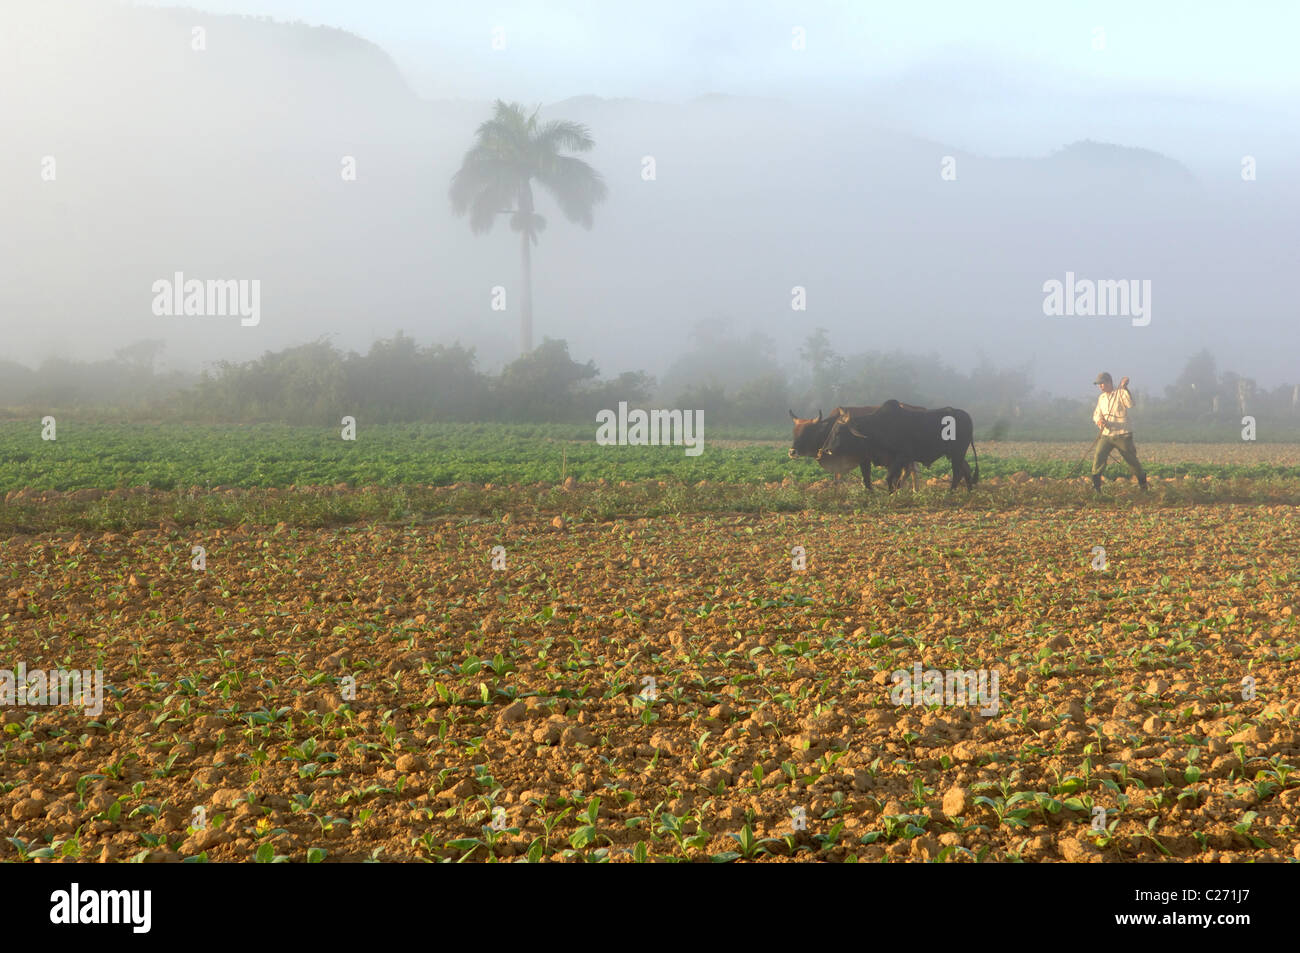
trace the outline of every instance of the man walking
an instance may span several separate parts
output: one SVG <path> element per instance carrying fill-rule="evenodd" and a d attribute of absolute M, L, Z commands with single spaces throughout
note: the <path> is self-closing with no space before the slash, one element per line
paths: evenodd
<path fill-rule="evenodd" d="M 1133 406 L 1133 399 L 1128 387 L 1129 377 L 1122 378 L 1118 390 L 1114 388 L 1110 373 L 1102 372 L 1094 382 L 1101 390 L 1093 417 L 1094 422 L 1099 428 L 1099 436 L 1095 448 L 1091 479 L 1095 493 L 1101 490 L 1101 478 L 1112 450 L 1117 450 L 1137 477 L 1141 490 L 1148 490 L 1146 473 L 1137 458 L 1132 433 L 1128 425 L 1127 410 Z"/>

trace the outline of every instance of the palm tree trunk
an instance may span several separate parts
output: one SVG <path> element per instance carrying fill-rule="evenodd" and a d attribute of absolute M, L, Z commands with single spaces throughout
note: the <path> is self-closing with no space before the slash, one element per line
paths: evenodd
<path fill-rule="evenodd" d="M 522 234 L 523 291 L 521 313 L 521 356 L 529 354 L 533 348 L 533 325 L 531 275 L 530 230 L 525 229 Z"/>

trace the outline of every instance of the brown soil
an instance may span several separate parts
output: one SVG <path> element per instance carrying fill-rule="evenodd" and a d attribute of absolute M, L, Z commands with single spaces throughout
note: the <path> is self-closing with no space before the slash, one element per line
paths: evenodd
<path fill-rule="evenodd" d="M 995 514 L 937 509 L 872 517 L 811 515 L 640 520 L 595 524 L 553 514 L 417 526 L 304 530 L 287 527 L 12 537 L 0 540 L 0 667 L 104 669 L 104 714 L 65 707 L 5 707 L 0 797 L 7 837 L 82 859 L 251 860 L 261 845 L 296 862 L 318 847 L 329 861 L 521 858 L 531 848 L 544 859 L 630 859 L 640 844 L 650 859 L 699 859 L 742 850 L 736 836 L 748 825 L 767 860 L 1284 860 L 1300 856 L 1300 715 L 1294 596 L 1300 540 L 1294 507 L 1214 506 L 1106 511 L 1063 507 Z M 989 718 L 964 705 L 893 706 L 889 674 L 918 662 L 931 669 L 998 670 L 1001 707 Z M 1090 829 L 1092 804 L 1109 809 L 1107 835 Z M 207 571 L 190 569 L 191 546 L 207 548 Z M 1 840 L 0 861 L 24 856 L 18 845 Z M 505 833 L 491 830 L 492 807 L 504 808 Z M 793 546 L 807 550 L 806 570 L 791 568 Z M 1096 545 L 1106 547 L 1107 570 L 1091 569 Z M 492 547 L 505 547 L 506 569 L 492 570 Z M 658 696 L 648 707 L 638 697 L 651 677 Z M 802 808 L 807 830 L 793 831 L 791 813 Z M 1243 677 L 1254 678 L 1255 699 L 1243 699 Z"/>

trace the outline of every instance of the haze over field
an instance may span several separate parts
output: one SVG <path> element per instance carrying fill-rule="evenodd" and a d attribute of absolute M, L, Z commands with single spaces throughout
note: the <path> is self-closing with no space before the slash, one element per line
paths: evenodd
<path fill-rule="evenodd" d="M 655 0 L 183 0 L 0 0 L 0 706 L 6 731 L 0 754 L 0 871 L 24 863 L 1109 863 L 1105 885 L 1076 867 L 1091 923 L 1245 926 L 1268 920 L 1269 890 L 1190 877 L 1179 895 L 1167 865 L 1300 862 L 1300 381 L 1295 332 L 1300 166 L 1300 3 L 1175 0 Z M 956 901 L 975 919 L 1018 895 L 984 872 Z M 1163 863 L 1159 887 L 1114 881 L 1115 863 Z M 80 907 L 26 876 L 57 927 Z M 298 926 L 256 894 L 238 912 Z M 101 890 L 99 922 L 122 918 Z M 152 928 L 194 931 L 182 915 Z"/>
<path fill-rule="evenodd" d="M 484 237 L 451 212 L 447 186 L 496 98 L 542 105 L 541 116 L 586 123 L 596 147 L 584 155 L 609 188 L 589 232 L 573 225 L 539 192 L 548 225 L 533 253 L 536 340 L 558 337 L 608 377 L 637 368 L 661 375 L 701 320 L 768 335 L 781 362 L 793 364 L 809 331 L 824 326 L 840 354 L 872 349 L 933 353 L 964 370 L 984 355 L 1000 366 L 1031 362 L 1037 387 L 1076 397 L 1103 367 L 1152 390 L 1169 382 L 1201 347 L 1266 387 L 1294 380 L 1296 221 L 1300 221 L 1299 72 L 1287 44 L 1300 22 L 1287 4 L 1262 4 L 1232 20 L 1208 6 L 1091 4 L 1053 13 L 1018 4 L 976 14 L 954 5 L 860 13 L 854 3 L 701 13 L 685 2 L 612 11 L 598 4 L 503 5 L 479 14 L 448 3 L 208 2 L 199 10 L 76 0 L 60 4 L 15 0 L 0 10 L 0 110 L 8 142 L 0 154 L 0 361 L 106 357 L 133 340 L 163 338 L 170 367 L 246 357 L 325 336 L 356 350 L 401 328 L 421 340 L 472 345 L 489 369 L 518 356 L 518 237 L 503 223 Z M 261 318 L 155 316 L 152 284 L 180 271 L 188 278 L 261 280 Z M 1043 284 L 1078 278 L 1151 281 L 1150 324 L 1137 327 L 1128 316 L 1045 316 Z M 807 288 L 807 311 L 791 311 L 792 287 Z M 490 310 L 492 287 L 507 289 L 507 311 Z M 793 27 L 806 29 L 806 49 L 792 49 Z M 340 175 L 346 156 L 355 157 L 356 181 Z M 1257 179 L 1242 179 L 1245 156 L 1255 159 Z"/>

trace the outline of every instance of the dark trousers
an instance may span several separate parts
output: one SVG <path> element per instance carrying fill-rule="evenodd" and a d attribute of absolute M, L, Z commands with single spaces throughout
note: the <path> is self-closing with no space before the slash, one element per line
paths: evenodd
<path fill-rule="evenodd" d="M 1137 458 L 1132 432 L 1123 434 L 1100 435 L 1095 446 L 1092 474 L 1098 476 L 1104 472 L 1112 451 L 1118 451 L 1124 461 L 1139 479 L 1145 478 L 1145 472 Z"/>

